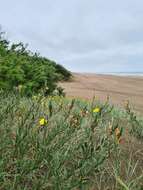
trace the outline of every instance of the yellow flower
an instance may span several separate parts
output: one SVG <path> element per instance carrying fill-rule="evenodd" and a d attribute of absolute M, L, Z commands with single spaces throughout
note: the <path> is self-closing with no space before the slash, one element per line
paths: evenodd
<path fill-rule="evenodd" d="M 99 113 L 100 112 L 100 108 L 98 107 L 97 107 L 93 109 L 93 113 Z"/>
<path fill-rule="evenodd" d="M 40 126 L 45 126 L 43 125 L 47 124 L 47 120 L 43 118 L 42 117 L 39 121 Z"/>

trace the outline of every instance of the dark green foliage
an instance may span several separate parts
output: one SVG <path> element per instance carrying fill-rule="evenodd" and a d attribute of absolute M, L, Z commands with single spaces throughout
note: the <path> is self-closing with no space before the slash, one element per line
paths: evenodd
<path fill-rule="evenodd" d="M 34 93 L 38 93 L 42 91 L 46 92 L 47 95 L 51 94 L 56 88 L 56 83 L 61 80 L 67 80 L 71 77 L 71 73 L 68 71 L 62 66 L 50 60 L 40 56 L 36 53 L 33 53 L 28 50 L 27 49 L 27 45 L 23 45 L 23 43 L 14 44 L 10 45 L 8 41 L 4 39 L 3 34 L 1 31 L 0 36 L 0 89 L 8 90 L 12 90 L 14 89 L 18 91 L 23 94 L 30 95 L 34 92 Z"/>
<path fill-rule="evenodd" d="M 58 64 L 55 65 L 55 66 L 57 73 L 61 74 L 63 78 L 63 80 L 69 80 L 70 76 L 71 78 L 71 73 L 65 69 L 62 65 Z"/>

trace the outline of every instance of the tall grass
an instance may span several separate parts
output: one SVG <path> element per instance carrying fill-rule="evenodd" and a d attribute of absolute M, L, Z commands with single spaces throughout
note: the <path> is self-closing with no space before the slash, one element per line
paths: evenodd
<path fill-rule="evenodd" d="M 136 134 L 134 122 L 131 117 L 131 111 L 118 111 L 107 102 L 103 104 L 94 100 L 91 102 L 87 102 L 76 99 L 72 100 L 60 97 L 52 97 L 46 98 L 41 96 L 28 98 L 13 94 L 8 94 L 1 92 L 0 95 L 0 189 L 9 190 L 56 190 L 81 189 L 102 190 L 106 189 L 111 190 L 143 190 L 143 138 L 139 135 L 143 130 L 142 122 L 136 119 L 136 124 L 138 131 Z M 44 122 L 41 126 L 39 122 L 42 118 Z M 98 111 L 93 111 L 98 107 Z"/>

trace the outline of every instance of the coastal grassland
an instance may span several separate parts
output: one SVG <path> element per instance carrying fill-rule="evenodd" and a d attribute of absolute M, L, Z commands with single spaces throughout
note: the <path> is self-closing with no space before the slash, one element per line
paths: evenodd
<path fill-rule="evenodd" d="M 123 110 L 119 110 L 110 105 L 108 101 L 101 103 L 93 99 L 93 101 L 85 101 L 77 99 L 71 99 L 55 96 L 47 98 L 42 96 L 22 97 L 14 93 L 1 92 L 0 95 L 0 189 L 3 190 L 55 190 L 76 190 L 80 189 L 87 190 L 143 190 L 143 122 L 142 118 L 138 118 L 130 108 L 128 101 Z"/>

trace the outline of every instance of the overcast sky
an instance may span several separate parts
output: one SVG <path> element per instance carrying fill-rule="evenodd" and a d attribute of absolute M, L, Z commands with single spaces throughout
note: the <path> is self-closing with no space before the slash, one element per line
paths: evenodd
<path fill-rule="evenodd" d="M 29 49 L 38 52 L 42 55 L 52 59 L 65 66 L 72 71 L 81 72 L 116 72 L 143 71 L 143 0 L 0 0 L 0 24 L 10 40 L 14 42 L 21 41 L 29 44 Z"/>

